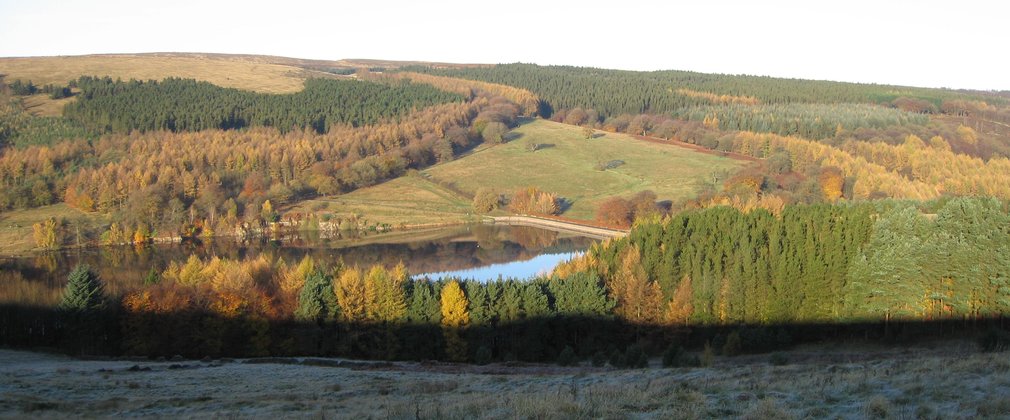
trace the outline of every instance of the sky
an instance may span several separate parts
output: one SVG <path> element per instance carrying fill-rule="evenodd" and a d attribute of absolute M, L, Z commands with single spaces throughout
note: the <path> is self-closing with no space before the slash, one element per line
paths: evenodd
<path fill-rule="evenodd" d="M 633 70 L 677 70 L 920 86 L 1010 91 L 1007 48 L 1010 42 L 1010 3 L 1001 0 L 915 1 L 898 0 L 806 1 L 641 1 L 637 0 L 583 1 L 396 1 L 366 0 L 315 2 L 308 1 L 118 0 L 82 1 L 54 0 L 0 0 L 0 57 L 155 52 L 194 52 L 260 54 L 319 59 L 363 58 L 468 63 L 502 63 L 517 62 L 587 66 Z"/>

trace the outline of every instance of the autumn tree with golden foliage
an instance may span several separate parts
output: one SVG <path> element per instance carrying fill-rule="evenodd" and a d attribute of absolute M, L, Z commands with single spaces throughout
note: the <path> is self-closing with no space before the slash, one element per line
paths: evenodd
<path fill-rule="evenodd" d="M 37 247 L 39 248 L 50 249 L 55 248 L 60 244 L 59 237 L 59 223 L 52 217 L 44 221 L 33 224 L 33 238 Z"/>
<path fill-rule="evenodd" d="M 446 343 L 446 353 L 450 360 L 459 361 L 465 361 L 468 356 L 467 346 L 460 334 L 462 330 L 469 326 L 470 319 L 469 312 L 469 301 L 457 281 L 450 281 L 442 287 L 440 296 L 441 318 L 443 333 Z"/>
<path fill-rule="evenodd" d="M 523 214 L 546 215 L 553 215 L 557 214 L 559 210 L 558 203 L 558 197 L 553 193 L 549 193 L 541 190 L 536 187 L 531 186 L 517 190 L 512 196 L 509 203 L 512 210 L 517 213 Z"/>
<path fill-rule="evenodd" d="M 368 300 L 366 296 L 366 288 L 364 279 L 360 269 L 355 267 L 345 269 L 334 284 L 334 291 L 341 310 L 340 314 L 342 319 L 347 322 L 354 323 L 363 322 L 367 320 L 368 310 Z"/>
<path fill-rule="evenodd" d="M 832 203 L 842 197 L 845 179 L 840 169 L 836 167 L 823 167 L 818 177 L 818 181 L 825 200 Z"/>
<path fill-rule="evenodd" d="M 636 245 L 626 248 L 621 259 L 620 268 L 607 279 L 607 287 L 613 299 L 617 302 L 614 310 L 617 316 L 634 324 L 645 325 L 654 324 L 661 320 L 662 310 L 662 290 L 656 281 L 650 281 L 641 264 L 641 255 Z"/>

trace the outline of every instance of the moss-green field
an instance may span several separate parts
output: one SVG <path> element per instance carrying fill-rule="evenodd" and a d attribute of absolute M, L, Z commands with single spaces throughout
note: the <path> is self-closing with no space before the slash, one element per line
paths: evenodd
<path fill-rule="evenodd" d="M 103 224 L 108 222 L 108 217 L 97 213 L 88 213 L 77 210 L 65 204 L 61 203 L 53 205 L 30 209 L 0 212 L 0 255 L 11 255 L 23 253 L 35 248 L 32 225 L 52 218 L 65 221 L 64 232 L 65 243 L 72 245 L 77 227 L 84 231 L 93 231 L 101 228 Z"/>
<path fill-rule="evenodd" d="M 452 182 L 461 190 L 472 193 L 481 187 L 489 187 L 506 193 L 525 186 L 535 186 L 563 197 L 572 204 L 563 216 L 580 219 L 592 219 L 600 202 L 612 196 L 626 197 L 643 190 L 653 190 L 660 200 L 677 201 L 694 197 L 707 184 L 719 183 L 725 176 L 741 167 L 745 163 L 730 158 L 699 152 L 672 144 L 661 144 L 639 140 L 627 135 L 597 131 L 593 139 L 586 139 L 580 127 L 543 120 L 532 120 L 521 125 L 509 133 L 510 141 L 501 145 L 480 148 L 465 157 L 429 168 L 424 172 L 440 182 Z M 612 169 L 598 170 L 599 162 L 624 161 L 622 165 Z M 530 141 L 547 146 L 537 151 L 528 151 Z"/>
<path fill-rule="evenodd" d="M 370 226 L 378 224 L 385 224 L 395 227 L 406 225 L 427 225 L 454 224 L 479 220 L 479 216 L 472 214 L 471 201 L 418 176 L 404 176 L 375 186 L 364 188 L 342 195 L 304 201 L 289 211 L 304 213 L 329 214 L 340 220 L 353 219 L 361 226 Z"/>

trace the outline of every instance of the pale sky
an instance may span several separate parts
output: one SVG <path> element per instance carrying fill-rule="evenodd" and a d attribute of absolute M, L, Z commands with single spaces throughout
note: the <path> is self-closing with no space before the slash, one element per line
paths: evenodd
<path fill-rule="evenodd" d="M 475 63 L 533 62 L 637 70 L 669 69 L 935 87 L 1009 90 L 1010 5 L 1003 0 L 913 1 L 659 1 L 620 0 L 598 1 L 394 1 L 366 0 L 319 2 L 288 0 L 271 2 L 194 0 L 153 1 L 135 0 L 70 1 L 52 0 L 0 0 L 0 56 L 32 56 L 151 52 L 197 52 L 263 54 L 316 59 L 364 58 Z"/>

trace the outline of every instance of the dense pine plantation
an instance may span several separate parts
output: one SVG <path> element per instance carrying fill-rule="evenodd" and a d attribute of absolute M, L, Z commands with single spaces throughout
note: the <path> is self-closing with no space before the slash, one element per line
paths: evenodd
<path fill-rule="evenodd" d="M 665 320 L 690 324 L 834 323 L 891 319 L 921 320 L 990 318 L 1010 311 L 1010 222 L 1005 203 L 994 199 L 961 198 L 924 203 L 885 201 L 847 205 L 789 206 L 778 218 L 761 209 L 747 213 L 724 207 L 684 212 L 664 222 L 640 224 L 629 237 L 594 250 L 582 264 L 599 267 L 605 272 L 622 273 L 626 259 L 641 260 L 642 271 L 625 282 L 656 283 L 669 305 Z M 650 321 L 664 320 L 661 310 Z M 627 305 L 638 305 L 629 297 Z"/>
<path fill-rule="evenodd" d="M 628 127 L 632 119 L 639 115 L 702 122 L 707 126 L 729 131 L 736 130 L 799 136 L 836 145 L 848 138 L 899 143 L 910 133 L 925 139 L 939 135 L 949 140 L 954 127 L 932 121 L 927 115 L 941 115 L 961 120 L 961 124 L 978 131 L 985 129 L 1001 132 L 1010 121 L 1010 101 L 1004 96 L 986 92 L 967 92 L 951 90 L 735 75 L 708 74 L 680 71 L 638 72 L 564 66 L 541 66 L 530 64 L 505 64 L 489 67 L 454 69 L 411 68 L 415 71 L 503 84 L 528 89 L 541 99 L 539 116 L 573 124 L 594 126 L 611 131 L 627 131 L 632 134 L 645 134 L 649 127 Z M 1010 154 L 1006 133 L 994 139 L 981 135 L 969 145 L 956 150 L 985 158 Z"/>
<path fill-rule="evenodd" d="M 283 95 L 262 94 L 220 87 L 190 79 L 168 79 L 161 81 L 114 81 L 110 78 L 82 77 L 74 83 L 82 90 L 78 100 L 66 106 L 64 115 L 99 133 L 166 130 L 171 131 L 197 131 L 209 129 L 233 129 L 254 126 L 275 127 L 282 131 L 310 128 L 318 133 L 326 133 L 333 124 L 346 124 L 357 126 L 376 124 L 388 118 L 400 116 L 410 111 L 446 102 L 462 102 L 465 98 L 427 85 L 404 82 L 388 84 L 348 80 L 309 79 L 305 83 L 305 89 L 295 94 Z"/>
<path fill-rule="evenodd" d="M 681 71 L 639 72 L 565 66 L 544 66 L 517 63 L 486 67 L 458 69 L 443 69 L 411 68 L 413 70 L 521 87 L 538 94 L 552 110 L 580 108 L 596 110 L 603 118 L 622 114 L 665 113 L 689 106 L 718 102 L 721 95 L 744 98 L 744 102 L 771 104 L 814 103 L 889 103 L 901 97 L 917 98 L 939 108 L 944 101 L 962 99 L 995 101 L 1000 104 L 1007 104 L 1006 98 L 973 96 L 947 90 L 777 78 L 755 76 L 710 74 Z M 695 94 L 712 93 L 715 97 Z M 733 102 L 733 98 L 722 98 L 727 102 Z"/>
<path fill-rule="evenodd" d="M 891 127 L 920 126 L 925 125 L 930 121 L 926 115 L 906 112 L 901 110 L 862 104 L 800 104 L 754 105 L 731 104 L 729 105 L 705 105 L 681 108 L 669 113 L 673 118 L 707 123 L 722 130 L 733 131 L 748 131 L 777 134 L 786 136 L 793 135 L 811 139 L 821 139 L 832 138 L 844 131 L 854 131 L 858 129 L 883 129 Z"/>

